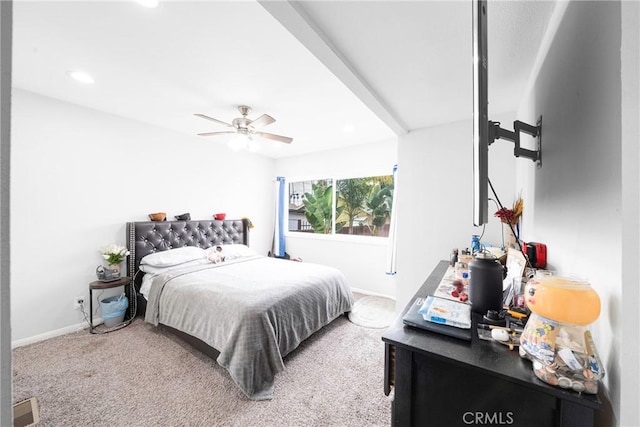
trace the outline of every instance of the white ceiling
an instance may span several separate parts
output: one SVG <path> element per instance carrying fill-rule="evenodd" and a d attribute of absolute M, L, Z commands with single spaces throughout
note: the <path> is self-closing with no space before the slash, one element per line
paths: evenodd
<path fill-rule="evenodd" d="M 471 117 L 471 3 L 467 1 L 305 1 L 301 2 L 207 1 L 161 1 L 159 8 L 147 9 L 132 1 L 41 1 L 14 1 L 13 83 L 15 87 L 180 132 L 211 144 L 224 144 L 226 139 L 195 137 L 197 133 L 226 129 L 192 115 L 199 112 L 229 122 L 238 115 L 237 106 L 245 103 L 253 108 L 250 119 L 266 113 L 278 120 L 264 130 L 295 138 L 290 146 L 265 140 L 261 153 L 275 158 L 389 139 L 411 130 Z M 489 77 L 490 113 L 515 112 L 556 2 L 544 1 L 496 1 L 489 4 Z M 67 70 L 83 69 L 95 77 L 95 85 L 82 85 L 68 78 Z M 355 128 L 345 133 L 345 126 Z"/>

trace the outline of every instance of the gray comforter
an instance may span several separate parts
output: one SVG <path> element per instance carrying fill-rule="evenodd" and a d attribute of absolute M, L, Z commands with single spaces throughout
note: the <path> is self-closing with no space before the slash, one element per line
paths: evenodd
<path fill-rule="evenodd" d="M 217 362 L 228 371 L 235 382 L 249 398 L 256 400 L 272 399 L 275 375 L 284 369 L 283 357 L 295 349 L 302 341 L 352 307 L 353 297 L 344 275 L 336 269 L 320 265 L 257 256 L 229 261 L 219 264 L 207 264 L 172 271 L 154 277 L 149 295 L 145 320 L 155 325 L 161 323 L 197 337 L 220 352 Z"/>

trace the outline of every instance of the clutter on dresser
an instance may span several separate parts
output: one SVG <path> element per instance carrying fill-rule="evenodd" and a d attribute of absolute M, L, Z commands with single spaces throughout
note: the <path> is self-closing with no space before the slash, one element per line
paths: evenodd
<path fill-rule="evenodd" d="M 453 249 L 451 254 L 450 257 L 450 266 L 452 267 L 456 266 L 455 265 L 458 261 L 458 249 L 456 248 L 457 249 Z"/>
<path fill-rule="evenodd" d="M 466 264 L 462 262 L 456 262 L 454 268 L 450 265 L 441 280 L 433 295 L 437 297 L 462 302 L 468 303 L 468 268 Z"/>
<path fill-rule="evenodd" d="M 468 305 L 472 312 L 477 314 L 480 325 L 477 329 L 477 335 L 482 340 L 497 341 L 489 328 L 505 328 L 509 333 L 509 338 L 499 342 L 512 349 L 519 347 L 520 336 L 529 318 L 530 312 L 525 303 L 525 287 L 527 280 L 535 274 L 536 269 L 528 267 L 526 256 L 517 248 L 507 248 L 505 252 L 502 248 L 480 245 L 478 235 L 473 235 L 471 241 L 471 248 L 452 249 L 448 266 L 432 296 L 437 301 L 441 299 Z M 428 304 L 432 303 L 426 297 L 421 307 L 424 312 Z M 481 326 L 486 325 L 486 330 Z"/>
<path fill-rule="evenodd" d="M 522 242 L 522 253 L 526 255 L 532 268 L 545 269 L 547 262 L 547 249 L 546 244 L 537 242 Z"/>
<path fill-rule="evenodd" d="M 478 235 L 473 235 L 472 240 L 472 249 L 467 248 L 460 251 L 456 248 L 452 250 L 448 267 L 433 295 L 435 297 L 468 304 L 474 313 L 478 314 L 477 335 L 482 340 L 493 341 L 507 346 L 512 350 L 520 345 L 520 336 L 527 322 L 530 313 L 524 302 L 524 289 L 528 275 L 533 275 L 533 269 L 528 269 L 525 256 L 516 248 L 509 248 L 505 251 L 499 248 L 480 246 Z M 477 271 L 476 278 L 478 284 L 473 292 L 471 284 L 473 274 L 472 270 Z M 475 291 L 474 297 L 469 297 Z M 474 309 L 474 299 L 476 304 Z"/>
<path fill-rule="evenodd" d="M 534 374 L 541 380 L 551 385 L 589 394 L 597 394 L 598 382 L 605 373 L 588 326 L 600 316 L 600 300 L 598 295 L 586 280 L 577 278 L 556 276 L 549 274 L 535 276 L 529 280 L 525 288 L 525 302 L 531 314 L 520 337 L 520 356 L 532 360 Z"/>
<path fill-rule="evenodd" d="M 451 327 L 425 321 L 417 312 L 426 295 L 433 295 L 448 270 L 452 268 L 448 259 L 439 262 L 405 308 L 406 314 L 396 320 L 382 336 L 385 347 L 384 391 L 387 396 L 394 392 L 394 420 L 400 425 L 409 425 L 418 420 L 427 420 L 434 425 L 459 425 L 466 413 L 492 415 L 494 422 L 499 414 L 509 413 L 509 421 L 497 423 L 524 426 L 552 425 L 578 427 L 592 426 L 597 413 L 603 406 L 597 394 L 578 393 L 550 385 L 534 376 L 531 362 L 520 358 L 517 353 L 520 347 L 516 338 L 523 330 L 522 326 L 512 323 L 527 317 L 523 308 L 510 307 L 497 313 L 499 318 L 502 314 L 506 322 L 502 333 L 495 325 L 485 325 L 480 315 L 472 313 L 473 324 L 470 330 Z M 454 332 L 470 334 L 466 341 L 448 337 Z M 447 329 L 442 331 L 422 330 L 425 324 Z M 483 331 L 490 341 L 478 339 L 478 333 Z M 408 316 L 416 317 L 416 328 L 409 322 Z M 496 423 L 487 421 L 486 425 Z"/>
<path fill-rule="evenodd" d="M 412 328 L 424 330 L 435 333 L 452 337 L 466 341 L 472 341 L 472 332 L 471 328 L 460 328 L 455 326 L 451 326 L 440 322 L 429 321 L 425 320 L 425 316 L 419 312 L 425 304 L 426 298 L 420 297 L 416 297 L 409 307 L 402 319 L 403 324 Z M 449 302 L 454 303 L 454 301 L 450 301 Z M 467 311 L 469 306 L 467 305 Z"/>
<path fill-rule="evenodd" d="M 519 346 L 520 342 L 520 337 L 521 331 L 516 330 L 503 326 L 484 324 L 478 324 L 477 329 L 478 339 L 492 341 L 508 346 L 510 350 L 514 350 L 514 348 Z"/>
<path fill-rule="evenodd" d="M 514 297 L 521 295 L 524 290 L 522 280 L 526 283 L 526 271 L 527 261 L 523 253 L 517 249 L 513 248 L 509 248 L 507 251 L 507 256 L 505 262 L 506 274 L 504 279 L 502 288 L 504 293 L 503 298 L 503 306 L 509 306 L 514 305 Z M 520 303 L 520 305 L 524 305 L 524 299 L 522 296 Z"/>
<path fill-rule="evenodd" d="M 471 329 L 471 311 L 469 305 L 448 299 L 431 296 L 427 296 L 421 307 L 418 311 L 426 321 L 455 327 L 465 329 Z"/>
<path fill-rule="evenodd" d="M 453 319 L 460 314 L 455 311 L 461 307 L 471 311 L 469 317 L 474 319 L 477 336 L 480 340 L 488 341 L 507 346 L 511 350 L 518 349 L 520 356 L 531 361 L 534 375 L 547 384 L 585 394 L 597 394 L 599 380 L 604 377 L 605 372 L 588 326 L 596 321 L 600 313 L 600 297 L 585 279 L 557 275 L 552 271 L 544 270 L 547 266 L 546 245 L 538 242 L 522 243 L 521 247 L 508 248 L 504 257 L 480 245 L 476 235 L 471 240 L 474 251 L 468 249 L 452 250 L 447 269 L 431 297 L 427 296 L 420 307 L 419 312 L 427 321 L 462 327 Z"/>

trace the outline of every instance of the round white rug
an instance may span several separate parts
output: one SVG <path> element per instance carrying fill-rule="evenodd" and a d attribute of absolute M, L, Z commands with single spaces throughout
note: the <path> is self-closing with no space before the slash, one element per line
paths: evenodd
<path fill-rule="evenodd" d="M 349 313 L 348 317 L 351 322 L 360 326 L 371 328 L 388 328 L 396 317 L 395 307 L 397 302 L 390 298 L 375 296 L 366 296 L 357 300 Z"/>

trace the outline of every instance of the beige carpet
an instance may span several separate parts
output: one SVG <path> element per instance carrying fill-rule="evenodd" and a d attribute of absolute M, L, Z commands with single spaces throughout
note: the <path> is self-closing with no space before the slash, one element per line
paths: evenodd
<path fill-rule="evenodd" d="M 348 316 L 350 321 L 360 326 L 371 328 L 388 328 L 396 318 L 396 302 L 394 299 L 378 296 L 363 296 L 356 299 L 352 310 Z"/>
<path fill-rule="evenodd" d="M 13 402 L 36 396 L 39 402 L 43 426 L 373 426 L 388 426 L 390 422 L 390 399 L 383 394 L 384 347 L 381 337 L 383 330 L 363 328 L 353 324 L 342 316 L 309 339 L 285 359 L 286 370 L 276 376 L 274 400 L 257 402 L 246 399 L 224 369 L 171 334 L 137 319 L 128 327 L 106 335 L 91 335 L 85 331 L 52 339 L 14 350 Z"/>

